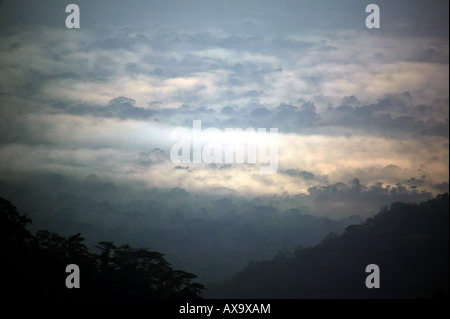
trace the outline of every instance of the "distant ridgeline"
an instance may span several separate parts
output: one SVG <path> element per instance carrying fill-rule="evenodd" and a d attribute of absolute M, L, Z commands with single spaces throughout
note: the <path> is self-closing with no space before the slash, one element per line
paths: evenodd
<path fill-rule="evenodd" d="M 100 255 L 90 253 L 83 243 L 83 239 L 79 234 L 66 238 L 45 230 L 40 231 L 33 235 L 27 230 L 26 225 L 32 221 L 24 215 L 19 215 L 16 208 L 7 200 L 0 198 L 0 223 L 1 287 L 5 293 L 3 298 L 115 298 L 198 299 L 204 286 L 200 284 L 191 282 L 197 276 L 183 271 L 173 270 L 162 254 L 144 249 L 133 249 L 128 245 L 116 246 L 111 242 L 101 242 L 98 247 L 101 251 Z M 68 289 L 65 283 L 69 274 L 65 272 L 68 264 L 76 264 L 80 270 L 80 289 Z"/>
<path fill-rule="evenodd" d="M 229 280 L 209 286 L 208 297 L 219 298 L 431 298 L 448 297 L 449 287 L 449 197 L 447 193 L 425 202 L 416 204 L 393 203 L 390 209 L 384 208 L 376 215 L 359 225 L 350 225 L 341 236 L 329 236 L 318 245 L 311 248 L 299 249 L 292 254 L 280 254 L 268 261 L 252 262 L 241 272 L 235 275 Z M 377 264 L 380 270 L 380 288 L 367 289 L 365 282 L 366 278 L 369 274 L 364 271 L 368 264 Z"/>
<path fill-rule="evenodd" d="M 341 236 L 330 235 L 317 246 L 309 248 L 299 248 L 293 253 L 280 253 L 271 260 L 251 263 L 241 272 L 226 281 L 210 285 L 204 297 L 219 298 L 420 298 L 449 297 L 449 194 L 442 194 L 431 200 L 418 204 L 393 203 L 389 210 L 386 206 L 378 214 L 359 225 L 349 225 Z M 17 212 L 16 208 L 8 201 L 0 198 L 0 243 L 2 287 L 9 298 L 23 297 L 60 298 L 121 298 L 198 299 L 205 287 L 192 281 L 196 276 L 186 272 L 173 270 L 162 254 L 144 249 L 134 249 L 127 245 L 117 246 L 110 242 L 99 242 L 100 254 L 90 253 L 79 234 L 66 238 L 44 230 L 33 235 L 25 227 L 31 220 Z M 81 270 L 80 289 L 68 289 L 65 284 L 68 274 L 64 270 L 68 264 L 77 264 Z M 365 267 L 370 264 L 377 264 L 380 270 L 380 288 L 367 289 Z"/>

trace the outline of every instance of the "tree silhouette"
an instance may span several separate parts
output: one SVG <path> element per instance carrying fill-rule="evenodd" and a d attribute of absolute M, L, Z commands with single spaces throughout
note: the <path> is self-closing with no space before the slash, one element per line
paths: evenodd
<path fill-rule="evenodd" d="M 18 213 L 16 207 L 10 202 L 0 197 L 0 246 L 2 273 L 6 278 L 2 287 L 9 297 L 27 296 L 32 297 L 81 298 L 146 298 L 169 299 L 179 298 L 188 299 L 198 299 L 205 288 L 202 284 L 191 282 L 197 277 L 190 273 L 179 270 L 173 270 L 162 253 L 150 251 L 145 248 L 133 248 L 128 245 L 117 246 L 110 242 L 100 242 L 97 247 L 102 252 L 98 254 L 90 253 L 80 233 L 67 238 L 46 230 L 40 230 L 34 236 L 26 229 L 26 225 L 32 221 L 28 218 Z M 65 267 L 69 264 L 77 264 L 82 274 L 80 280 L 82 289 L 66 289 L 65 284 Z"/>

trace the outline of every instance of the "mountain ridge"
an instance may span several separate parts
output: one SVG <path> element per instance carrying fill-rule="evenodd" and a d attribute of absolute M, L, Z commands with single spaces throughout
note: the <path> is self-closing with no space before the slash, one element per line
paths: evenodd
<path fill-rule="evenodd" d="M 381 298 L 431 298 L 438 293 L 448 296 L 449 284 L 449 215 L 448 211 L 449 195 L 445 193 L 431 200 L 417 204 L 393 203 L 390 208 L 384 207 L 379 213 L 360 224 L 348 226 L 343 234 L 338 236 L 329 236 L 318 245 L 310 248 L 298 248 L 293 254 L 281 253 L 270 260 L 250 263 L 244 270 L 236 274 L 229 280 L 209 285 L 209 291 L 205 294 L 207 298 Z M 377 264 L 380 268 L 380 277 L 381 285 L 379 289 L 368 289 L 365 285 L 365 279 L 369 274 L 364 271 L 368 264 Z"/>

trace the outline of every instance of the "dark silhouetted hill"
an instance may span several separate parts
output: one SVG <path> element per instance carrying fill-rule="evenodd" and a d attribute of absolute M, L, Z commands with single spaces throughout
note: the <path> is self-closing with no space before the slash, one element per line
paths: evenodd
<path fill-rule="evenodd" d="M 200 284 L 191 281 L 197 277 L 190 273 L 178 270 L 173 270 L 162 254 L 144 249 L 135 249 L 128 245 L 116 246 L 111 242 L 103 242 L 99 243 L 100 254 L 91 254 L 83 243 L 83 239 L 79 234 L 66 238 L 59 235 L 45 230 L 39 231 L 34 235 L 25 228 L 32 221 L 25 216 L 19 214 L 15 206 L 5 199 L 0 198 L 0 252 L 1 287 L 3 298 L 17 299 L 26 297 L 31 298 L 114 298 L 198 299 L 204 287 Z M 66 277 L 70 275 L 64 271 L 69 264 L 77 264 L 80 269 L 80 289 L 68 289 L 65 284 Z"/>
<path fill-rule="evenodd" d="M 341 236 L 329 236 L 315 247 L 303 249 L 299 248 L 293 253 L 280 253 L 271 260 L 250 263 L 245 270 L 233 276 L 232 279 L 209 287 L 208 297 L 219 298 L 401 298 L 429 298 L 448 297 L 449 281 L 449 195 L 445 194 L 428 201 L 416 204 L 393 203 L 389 210 L 386 206 L 378 214 L 359 225 L 348 226 Z M 365 279 L 369 274 L 364 272 L 367 264 L 377 264 L 380 269 L 380 289 L 368 289 L 365 284 Z"/>

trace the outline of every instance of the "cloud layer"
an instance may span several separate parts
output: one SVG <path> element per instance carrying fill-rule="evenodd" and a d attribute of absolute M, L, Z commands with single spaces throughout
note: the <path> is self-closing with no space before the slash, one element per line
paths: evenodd
<path fill-rule="evenodd" d="M 72 30 L 64 28 L 64 6 L 50 2 L 24 5 L 9 1 L 2 3 L 0 55 L 2 74 L 0 78 L 0 170 L 19 175 L 35 171 L 59 174 L 80 180 L 95 174 L 114 183 L 169 188 L 180 187 L 199 194 L 213 193 L 220 188 L 251 196 L 311 195 L 328 191 L 340 183 L 347 185 L 356 179 L 369 190 L 373 188 L 389 192 L 394 188 L 413 193 L 435 194 L 448 190 L 449 157 L 448 152 L 449 113 L 448 74 L 448 2 L 402 4 L 395 2 L 380 2 L 383 24 L 380 30 L 366 30 L 364 6 L 358 2 L 323 2 L 319 4 L 297 1 L 269 2 L 264 5 L 250 1 L 245 3 L 198 1 L 197 5 L 174 1 L 167 4 L 138 1 L 124 7 L 123 3 L 113 1 L 106 11 L 99 2 L 79 2 L 82 14 L 82 29 Z M 169 138 L 171 130 L 179 126 L 190 128 L 194 119 L 200 119 L 204 128 L 279 128 L 279 169 L 277 174 L 262 177 L 254 165 L 173 164 L 168 155 L 173 142 Z M 41 15 L 32 15 L 33 10 L 40 10 Z"/>

